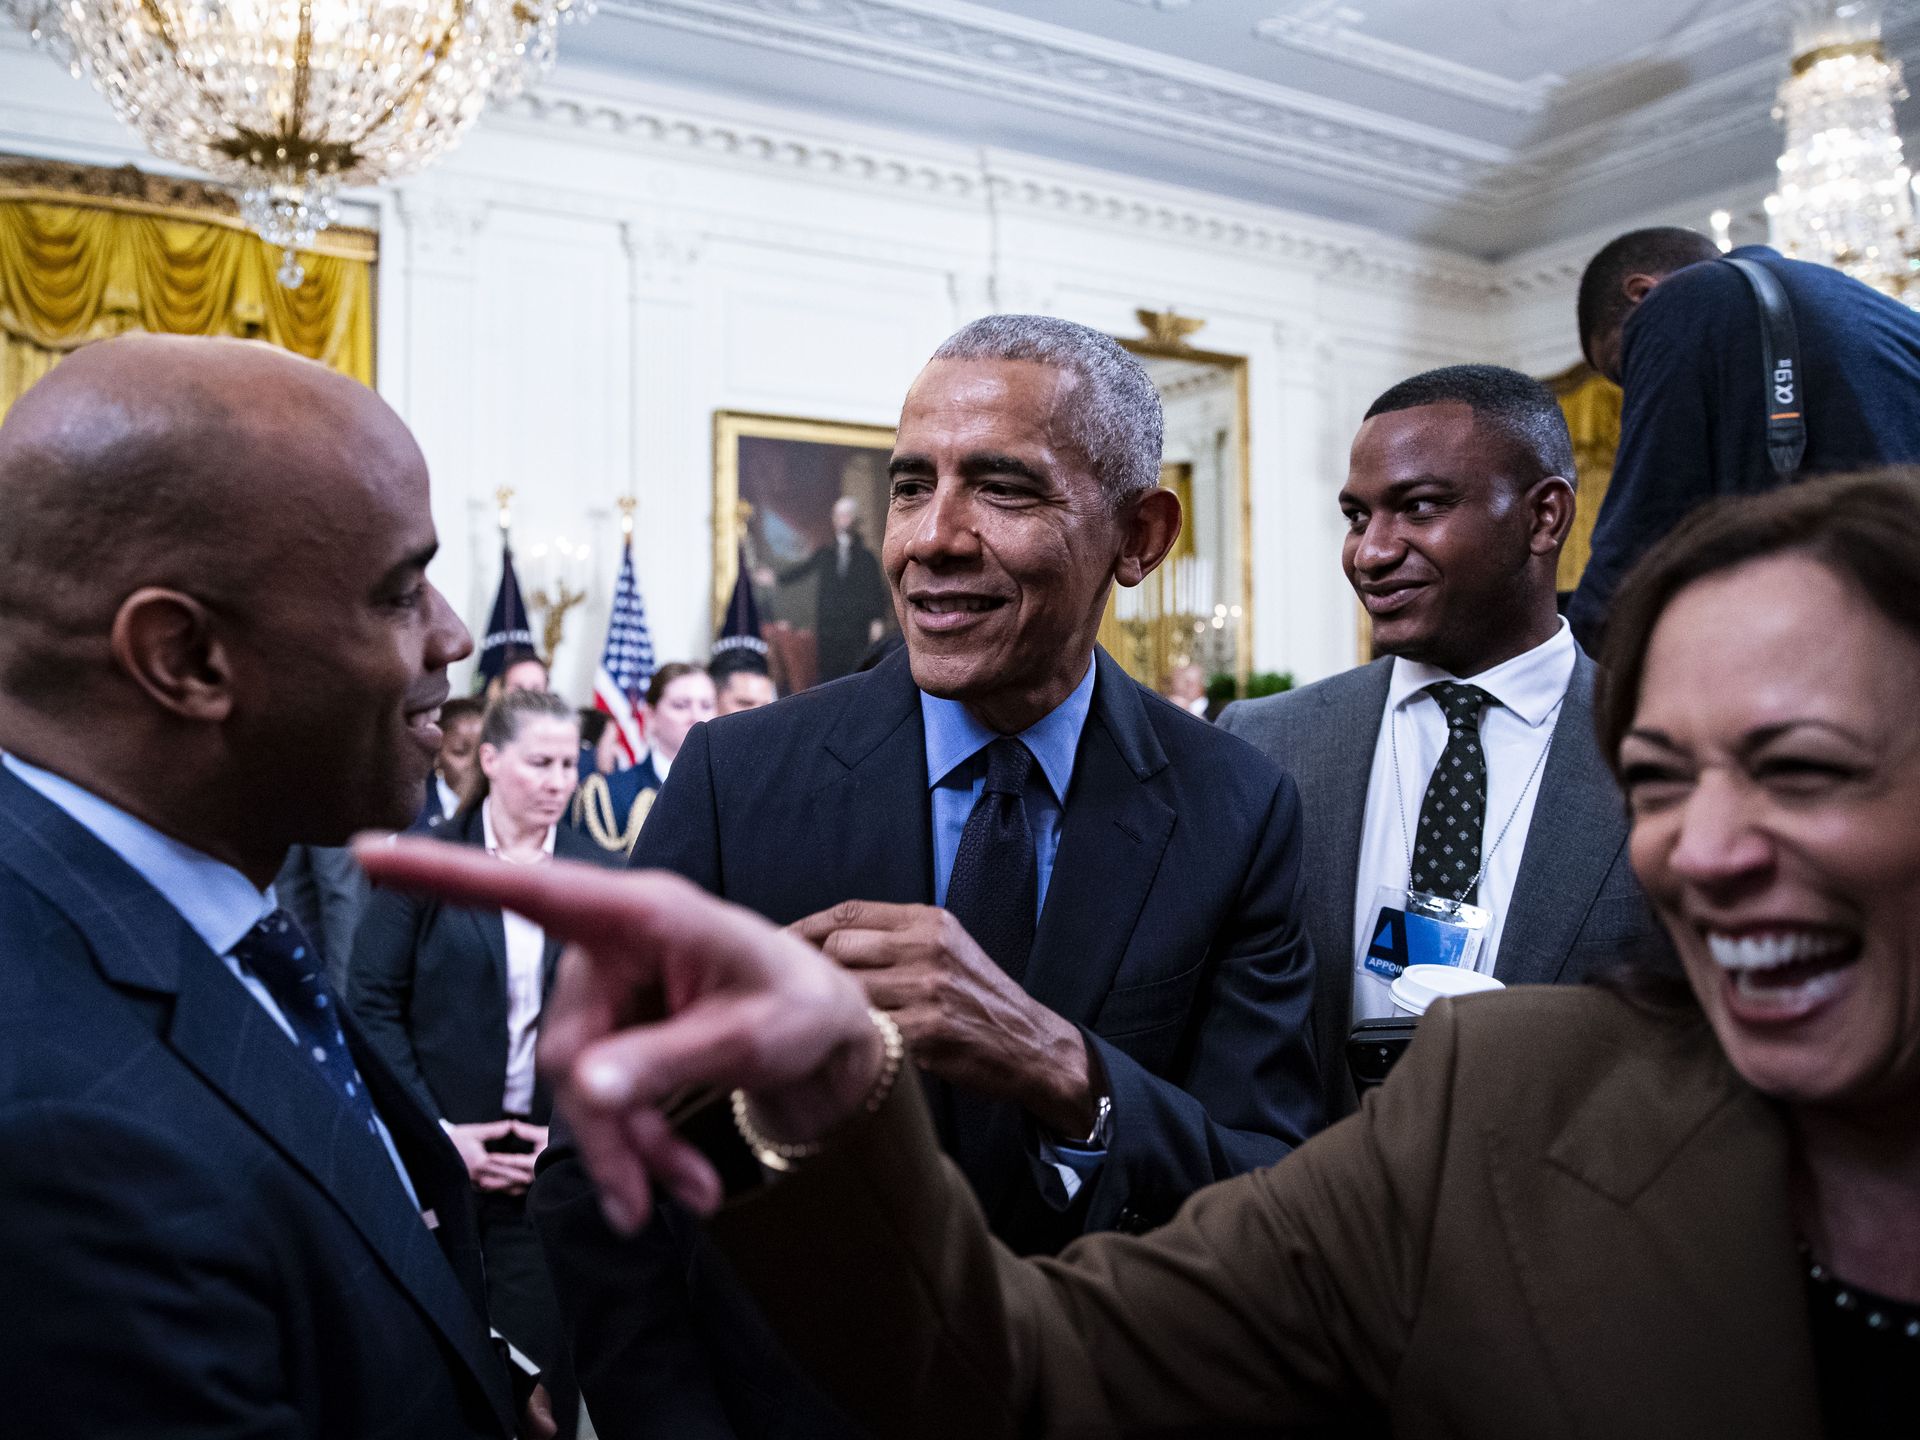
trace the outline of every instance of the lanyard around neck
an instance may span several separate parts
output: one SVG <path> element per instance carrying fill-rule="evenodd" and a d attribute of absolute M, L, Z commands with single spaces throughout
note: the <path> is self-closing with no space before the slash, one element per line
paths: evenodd
<path fill-rule="evenodd" d="M 1450 897 L 1457 903 L 1475 892 L 1485 874 L 1494 853 L 1505 839 L 1541 772 L 1556 733 L 1558 720 L 1565 698 L 1563 694 L 1550 713 L 1547 736 L 1513 807 L 1491 846 L 1483 849 L 1480 867 L 1458 896 Z M 1405 702 L 1393 708 L 1389 716 L 1390 749 L 1392 758 L 1394 791 L 1406 856 L 1410 888 L 1413 853 L 1405 812 L 1404 793 L 1397 743 L 1398 722 Z M 1489 796 L 1491 792 L 1490 762 L 1487 767 Z"/>

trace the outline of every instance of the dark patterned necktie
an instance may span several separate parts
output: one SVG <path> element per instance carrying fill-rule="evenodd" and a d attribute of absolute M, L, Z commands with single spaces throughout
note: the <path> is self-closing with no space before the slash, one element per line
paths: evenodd
<path fill-rule="evenodd" d="M 276 909 L 263 918 L 232 950 L 233 957 L 266 987 L 292 1028 L 297 1043 L 352 1118 L 377 1135 L 374 1110 L 347 1046 L 338 1015 L 338 1001 L 326 983 L 317 955 L 296 921 L 286 910 Z"/>
<path fill-rule="evenodd" d="M 1482 707 L 1498 702 L 1478 687 L 1457 682 L 1439 682 L 1425 688 L 1442 708 L 1449 726 L 1449 737 L 1426 789 L 1413 842 L 1410 889 L 1464 902 L 1472 900 L 1479 874 L 1487 796 L 1486 766 L 1479 730 Z"/>
<path fill-rule="evenodd" d="M 949 880 L 946 906 L 987 954 L 1017 983 L 1023 979 L 1035 934 L 1038 882 L 1035 848 L 1023 799 L 1034 756 L 1021 740 L 1004 736 L 987 746 L 988 768 L 985 786 L 964 827 Z"/>

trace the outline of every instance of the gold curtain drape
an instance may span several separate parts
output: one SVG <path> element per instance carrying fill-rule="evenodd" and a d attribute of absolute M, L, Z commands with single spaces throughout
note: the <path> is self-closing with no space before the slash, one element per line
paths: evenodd
<path fill-rule="evenodd" d="M 1590 555 L 1594 523 L 1607 492 L 1619 439 L 1622 404 L 1621 390 L 1583 362 L 1545 381 L 1559 401 L 1570 430 L 1578 475 L 1578 502 L 1575 521 L 1559 563 L 1557 588 L 1564 592 L 1576 588 Z"/>
<path fill-rule="evenodd" d="M 295 291 L 281 286 L 275 276 L 280 254 L 224 216 L 195 214 L 131 199 L 8 188 L 0 173 L 0 417 L 26 388 L 73 350 L 90 341 L 132 330 L 262 339 L 312 358 L 370 385 L 373 379 L 373 244 L 370 236 L 343 235 L 303 257 L 308 279 Z"/>

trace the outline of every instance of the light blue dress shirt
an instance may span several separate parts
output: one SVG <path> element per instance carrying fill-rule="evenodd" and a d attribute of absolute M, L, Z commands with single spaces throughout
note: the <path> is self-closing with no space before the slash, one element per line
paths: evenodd
<path fill-rule="evenodd" d="M 986 747 L 1002 736 L 975 718 L 961 702 L 920 694 L 932 812 L 935 903 L 944 907 L 954 862 L 967 821 L 984 788 L 987 770 Z M 1018 736 L 1036 759 L 1028 778 L 1024 800 L 1033 839 L 1038 873 L 1037 904 L 1043 908 L 1059 845 L 1064 802 L 1068 793 L 1081 733 L 1089 715 L 1096 669 L 1090 662 L 1085 677 L 1059 706 Z"/>
<path fill-rule="evenodd" d="M 987 770 L 986 747 L 1002 736 L 979 721 L 961 703 L 920 692 L 931 803 L 935 902 L 944 907 L 955 859 L 967 821 L 984 788 Z M 1035 849 L 1038 909 L 1043 909 L 1060 842 L 1064 806 L 1081 737 L 1091 706 L 1097 669 L 1090 659 L 1085 677 L 1059 706 L 1018 736 L 1036 759 L 1023 797 Z M 1057 1208 L 1064 1208 L 1097 1170 L 1106 1153 L 1058 1143 L 1034 1127 L 1038 1177 L 1043 1192 Z"/>
<path fill-rule="evenodd" d="M 229 953 L 276 904 L 272 886 L 261 892 L 241 872 L 160 832 L 143 821 L 68 780 L 10 755 L 0 755 L 0 764 L 73 819 L 130 866 L 173 907 L 295 1046 L 299 1043 L 282 1010 L 265 985 Z M 383 1120 L 376 1114 L 379 1136 L 416 1211 L 419 1207 L 417 1194 Z"/>

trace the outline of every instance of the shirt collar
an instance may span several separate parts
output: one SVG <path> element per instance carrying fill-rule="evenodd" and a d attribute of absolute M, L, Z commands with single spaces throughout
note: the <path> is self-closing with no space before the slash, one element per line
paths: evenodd
<path fill-rule="evenodd" d="M 1097 669 L 1090 658 L 1085 676 L 1060 705 L 1018 735 L 1032 753 L 1057 801 L 1064 806 L 1082 730 L 1089 714 Z M 920 697 L 925 731 L 928 787 L 936 786 L 1001 736 L 974 717 L 961 702 L 935 697 L 922 691 Z"/>
<path fill-rule="evenodd" d="M 491 821 L 491 798 L 481 802 L 481 816 L 485 848 L 490 855 L 498 855 L 498 846 L 495 831 Z M 546 853 L 550 856 L 555 853 L 557 826 L 549 826 L 543 843 Z"/>
<path fill-rule="evenodd" d="M 6 754 L 0 763 L 73 819 L 128 864 L 167 901 L 216 955 L 226 955 L 260 920 L 276 908 L 273 886 L 261 891 L 238 870 L 168 836 L 138 818 L 71 781 Z"/>
<path fill-rule="evenodd" d="M 1479 686 L 1531 728 L 1538 728 L 1550 718 L 1566 693 L 1575 665 L 1575 647 L 1567 621 L 1562 617 L 1553 636 L 1541 644 L 1479 674 L 1465 677 L 1455 676 L 1433 666 L 1398 657 L 1395 661 L 1388 694 L 1389 712 L 1402 707 L 1436 681 L 1456 680 Z"/>

